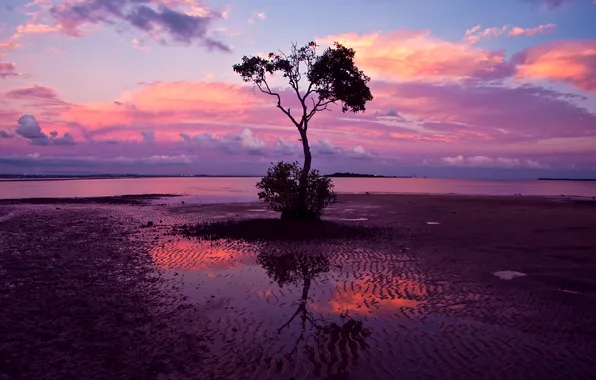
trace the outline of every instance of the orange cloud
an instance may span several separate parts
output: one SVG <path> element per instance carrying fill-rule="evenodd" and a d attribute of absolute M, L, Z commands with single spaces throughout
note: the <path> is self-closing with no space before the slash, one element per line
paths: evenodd
<path fill-rule="evenodd" d="M 337 41 L 356 50 L 356 60 L 360 67 L 375 79 L 435 79 L 473 77 L 489 79 L 506 76 L 510 73 L 511 69 L 502 52 L 489 51 L 462 43 L 454 43 L 433 37 L 429 31 L 396 31 L 387 34 L 373 33 L 363 35 L 351 33 L 326 37 L 318 41 L 323 45 L 327 45 Z"/>
<path fill-rule="evenodd" d="M 532 47 L 519 54 L 514 57 L 514 61 L 518 63 L 517 72 L 517 76 L 523 78 L 540 78 L 561 81 L 570 83 L 585 91 L 596 92 L 596 40 L 581 40 L 575 41 L 570 40 L 566 41 L 558 41 Z"/>

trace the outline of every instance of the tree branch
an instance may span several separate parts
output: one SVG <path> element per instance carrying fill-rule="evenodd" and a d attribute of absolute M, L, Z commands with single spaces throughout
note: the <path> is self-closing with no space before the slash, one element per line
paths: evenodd
<path fill-rule="evenodd" d="M 311 99 L 313 103 L 313 107 L 311 111 L 307 115 L 306 119 L 307 123 L 316 113 L 317 112 L 325 110 L 328 110 L 327 105 L 328 105 L 335 102 L 336 101 L 332 99 L 332 100 L 323 101 L 320 98 L 316 104 L 314 98 L 311 98 Z"/>
<path fill-rule="evenodd" d="M 306 100 L 306 99 L 310 94 L 314 92 L 312 89 L 313 85 L 313 84 L 314 83 L 310 82 L 306 92 L 302 99 L 302 100 Z"/>
<path fill-rule="evenodd" d="M 279 94 L 272 91 L 267 82 L 264 78 L 260 81 L 265 84 L 266 88 L 267 89 L 263 89 L 260 83 L 256 81 L 256 84 L 260 91 L 264 93 L 269 95 L 274 96 L 277 98 L 277 108 L 279 108 L 293 123 L 298 129 L 301 129 L 302 122 L 300 123 L 297 122 L 290 112 L 290 109 L 286 110 L 285 110 L 281 104 L 281 98 Z"/>

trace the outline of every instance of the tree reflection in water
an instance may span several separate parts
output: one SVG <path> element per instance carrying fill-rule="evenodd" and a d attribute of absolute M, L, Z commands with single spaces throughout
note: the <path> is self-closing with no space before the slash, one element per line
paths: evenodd
<path fill-rule="evenodd" d="M 299 316 L 301 323 L 301 331 L 289 356 L 296 353 L 302 341 L 309 360 L 315 365 L 318 372 L 326 365 L 328 374 L 334 378 L 342 378 L 347 375 L 347 366 L 358 358 L 360 351 L 366 348 L 365 339 L 370 333 L 363 325 L 361 321 L 354 320 L 346 314 L 339 315 L 339 321 L 317 319 L 308 309 L 309 292 L 313 281 L 316 277 L 329 271 L 329 261 L 327 255 L 321 251 L 320 247 L 302 244 L 298 246 L 274 244 L 266 244 L 261 250 L 257 258 L 258 263 L 266 270 L 268 276 L 282 288 L 286 285 L 302 286 L 302 294 L 296 310 L 287 322 L 278 329 L 279 334 Z M 310 325 L 311 335 L 307 335 L 307 321 Z M 309 344 L 312 336 L 313 344 Z"/>

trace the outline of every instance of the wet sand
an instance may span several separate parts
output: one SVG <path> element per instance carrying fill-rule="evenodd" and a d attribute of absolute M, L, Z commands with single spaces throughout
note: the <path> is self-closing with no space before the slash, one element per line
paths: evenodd
<path fill-rule="evenodd" d="M 325 216 L 326 224 L 290 233 L 268 219 L 278 216 L 257 203 L 217 205 L 158 205 L 146 203 L 40 204 L 0 204 L 0 379 L 160 379 L 396 379 L 456 378 L 475 379 L 590 379 L 596 377 L 596 206 L 538 198 L 399 195 L 343 195 Z M 520 277 L 493 274 L 508 271 L 521 273 Z M 233 219 L 236 224 L 217 225 Z M 194 226 L 212 222 L 209 228 Z"/>

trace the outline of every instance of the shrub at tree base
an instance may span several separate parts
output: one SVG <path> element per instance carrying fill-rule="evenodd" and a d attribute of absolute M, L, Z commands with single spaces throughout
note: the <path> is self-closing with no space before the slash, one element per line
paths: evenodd
<path fill-rule="evenodd" d="M 333 184 L 330 178 L 324 177 L 319 174 L 318 170 L 314 169 L 309 171 L 308 176 L 306 192 L 306 201 L 304 205 L 300 198 L 300 185 L 299 183 L 302 172 L 298 162 L 291 163 L 282 161 L 272 165 L 268 170 L 266 176 L 255 186 L 260 190 L 258 194 L 260 200 L 264 200 L 273 211 L 281 212 L 281 219 L 320 219 L 325 208 L 338 200 L 333 190 Z"/>

